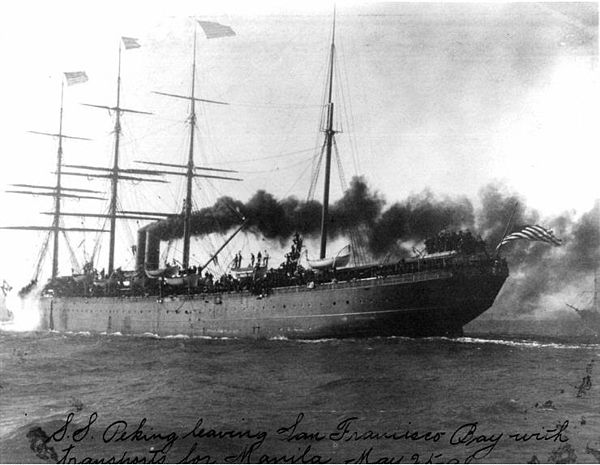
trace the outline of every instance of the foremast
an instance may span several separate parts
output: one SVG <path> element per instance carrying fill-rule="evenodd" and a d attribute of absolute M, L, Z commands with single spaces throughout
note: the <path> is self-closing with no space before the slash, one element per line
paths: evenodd
<path fill-rule="evenodd" d="M 87 193 L 99 194 L 101 192 L 92 190 L 63 187 L 62 182 L 63 154 L 63 139 L 91 140 L 87 138 L 72 136 L 63 134 L 64 96 L 64 78 L 61 83 L 59 122 L 58 133 L 50 133 L 35 131 L 28 131 L 35 134 L 54 137 L 58 138 L 56 166 L 56 179 L 55 186 L 47 186 L 24 184 L 12 184 L 12 186 L 21 188 L 36 189 L 31 191 L 24 191 L 8 190 L 9 193 L 23 194 L 37 196 L 54 196 L 54 209 L 51 213 L 53 217 L 52 225 L 48 227 L 42 226 L 14 226 L 4 227 L 0 229 L 26 230 L 46 230 L 53 236 L 52 259 L 51 278 L 55 279 L 58 275 L 59 269 L 59 237 L 61 231 L 64 235 L 67 231 L 83 232 L 100 230 L 88 228 L 65 228 L 61 226 L 61 207 L 63 198 L 69 198 L 103 200 L 99 197 L 80 194 Z M 87 77 L 83 71 L 73 73 L 65 73 L 65 78 L 73 83 L 87 82 Z M 36 281 L 40 270 L 40 266 L 45 254 L 47 241 L 43 247 L 33 280 Z"/>
<path fill-rule="evenodd" d="M 334 10 L 332 34 L 329 62 L 327 115 L 326 126 L 323 132 L 325 133 L 325 163 L 324 184 L 321 226 L 320 259 L 326 258 L 326 251 L 329 217 L 329 198 L 330 184 L 331 162 L 332 148 L 334 141 L 335 131 L 333 128 L 334 106 L 333 99 L 333 80 L 335 52 L 335 7 Z"/>
<path fill-rule="evenodd" d="M 64 80 L 61 84 L 61 101 L 59 123 L 59 131 L 56 168 L 56 192 L 53 225 L 53 254 L 51 278 L 54 279 L 58 276 L 59 232 L 60 221 L 61 201 L 61 188 L 62 158 L 63 154 L 62 141 L 63 111 L 64 97 Z"/>

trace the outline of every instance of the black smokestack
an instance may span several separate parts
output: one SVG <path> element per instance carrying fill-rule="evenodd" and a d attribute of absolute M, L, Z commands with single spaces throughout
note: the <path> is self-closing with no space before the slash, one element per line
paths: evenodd
<path fill-rule="evenodd" d="M 136 258 L 136 270 L 138 273 L 141 272 L 143 273 L 145 266 L 146 239 L 146 228 L 142 228 L 138 230 L 137 235 Z"/>
<path fill-rule="evenodd" d="M 151 227 L 146 229 L 145 260 L 145 267 L 150 270 L 153 270 L 159 268 L 160 263 L 160 238 L 154 228 Z"/>

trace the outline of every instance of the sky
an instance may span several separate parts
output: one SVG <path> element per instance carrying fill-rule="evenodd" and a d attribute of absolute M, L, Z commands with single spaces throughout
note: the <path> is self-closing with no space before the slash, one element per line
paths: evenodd
<path fill-rule="evenodd" d="M 57 132 L 63 71 L 86 71 L 89 82 L 64 88 L 64 134 L 92 138 L 89 142 L 68 140 L 64 145 L 65 163 L 111 166 L 113 149 L 112 114 L 80 104 L 114 105 L 116 96 L 117 54 L 120 36 L 138 38 L 142 48 L 122 51 L 122 106 L 154 114 L 124 116 L 120 166 L 137 167 L 135 160 L 184 163 L 188 148 L 187 102 L 158 95 L 152 91 L 188 94 L 191 86 L 191 61 L 194 30 L 198 35 L 196 94 L 204 98 L 229 102 L 228 106 L 206 104 L 199 107 L 196 164 L 238 170 L 243 181 L 199 181 L 196 207 L 208 206 L 222 194 L 246 201 L 257 189 L 265 189 L 278 197 L 293 195 L 305 200 L 309 190 L 311 167 L 323 139 L 319 129 L 332 23 L 332 4 L 317 2 L 125 2 L 28 1 L 3 3 L 0 7 L 0 54 L 3 58 L 0 91 L 3 152 L 0 187 L 3 192 L 12 183 L 55 184 L 56 140 L 26 131 Z M 439 195 L 466 196 L 476 203 L 479 190 L 491 182 L 500 182 L 525 197 L 528 205 L 546 215 L 587 211 L 600 196 L 599 163 L 598 9 L 596 3 L 365 3 L 337 2 L 335 100 L 337 141 L 346 181 L 358 173 L 390 203 L 427 188 Z M 26 282 L 37 260 L 43 233 L 1 231 L 0 236 L 0 277 L 14 276 L 15 282 Z M 178 178 L 167 185 L 121 183 L 123 209 L 174 211 L 181 209 L 183 187 Z M 48 225 L 52 218 L 38 213 L 52 210 L 51 198 L 0 194 L 4 214 L 1 225 Z M 131 222 L 118 230 L 118 261 L 128 268 L 133 260 L 128 252 L 140 223 Z M 230 25 L 237 35 L 207 41 L 193 18 Z M 105 212 L 106 202 L 66 200 L 62 210 L 74 212 Z M 90 255 L 95 238 L 88 233 L 71 238 L 75 256 Z M 108 183 L 73 177 L 65 185 L 106 191 Z M 66 225 L 96 227 L 96 219 L 65 219 Z M 332 200 L 343 193 L 337 169 L 333 171 Z M 61 270 L 69 271 L 68 254 L 63 254 Z M 243 247 L 244 238 L 232 246 Z M 314 196 L 321 197 L 320 183 Z"/>

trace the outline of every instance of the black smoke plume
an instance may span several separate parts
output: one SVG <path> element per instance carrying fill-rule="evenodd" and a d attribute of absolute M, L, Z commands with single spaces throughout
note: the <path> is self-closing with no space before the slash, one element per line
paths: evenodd
<path fill-rule="evenodd" d="M 485 186 L 479 193 L 480 201 L 477 210 L 467 197 L 439 196 L 428 190 L 411 196 L 386 208 L 383 197 L 369 187 L 363 178 L 355 176 L 343 197 L 331 205 L 328 229 L 330 238 L 347 235 L 351 229 L 360 230 L 362 243 L 374 259 L 381 258 L 397 248 L 396 257 L 403 256 L 402 243 L 422 245 L 423 240 L 443 230 L 470 229 L 474 234 L 482 236 L 488 245 L 488 250 L 491 255 L 505 233 L 515 231 L 528 224 L 539 224 L 552 229 L 564 242 L 563 247 L 552 247 L 544 243 L 524 241 L 514 241 L 502 247 L 500 254 L 508 260 L 511 274 L 497 301 L 498 312 L 513 315 L 539 310 L 546 297 L 560 294 L 561 290 L 576 287 L 591 290 L 591 278 L 600 258 L 600 204 L 577 219 L 571 211 L 555 217 L 543 217 L 534 209 L 528 207 L 521 196 L 496 183 Z M 225 233 L 241 224 L 241 217 L 247 218 L 247 231 L 285 245 L 296 231 L 307 237 L 316 237 L 320 233 L 321 203 L 317 201 L 303 201 L 293 197 L 278 199 L 264 190 L 258 190 L 246 203 L 227 197 L 219 198 L 213 206 L 194 212 L 192 218 L 192 234 L 201 236 L 212 233 Z M 178 238 L 183 235 L 183 221 L 179 216 L 150 225 L 163 241 Z M 510 216 L 512 226 L 506 231 Z M 564 302 L 558 298 L 558 305 L 563 306 Z"/>
<path fill-rule="evenodd" d="M 528 224 L 539 224 L 553 230 L 556 236 L 563 239 L 563 246 L 554 248 L 545 243 L 524 241 L 515 241 L 501 247 L 501 255 L 507 258 L 511 274 L 497 300 L 498 313 L 508 315 L 523 314 L 561 310 L 571 312 L 564 303 L 569 303 L 585 307 L 590 304 L 590 298 L 593 284 L 592 278 L 600 259 L 600 204 L 596 204 L 593 209 L 577 218 L 570 211 L 555 217 L 542 217 L 539 212 L 528 207 L 520 196 L 497 184 L 491 184 L 480 191 L 482 205 L 477 215 L 477 226 L 480 232 L 494 245 L 500 241 L 504 233 L 508 219 L 514 210 L 512 226 L 508 232 L 516 231 Z"/>
<path fill-rule="evenodd" d="M 295 231 L 308 236 L 315 235 L 320 231 L 322 204 L 317 201 L 301 201 L 294 196 L 279 200 L 265 190 L 259 190 L 245 203 L 226 197 L 219 198 L 213 206 L 194 212 L 191 221 L 192 234 L 200 236 L 212 233 L 223 233 L 240 224 L 242 216 L 247 218 L 248 230 L 269 239 L 276 239 L 284 243 Z M 363 178 L 357 177 L 352 179 L 349 188 L 341 198 L 330 207 L 328 228 L 330 237 L 336 237 L 355 226 L 374 224 L 380 215 L 384 202 L 379 194 L 370 190 Z M 163 241 L 183 237 L 183 219 L 179 216 L 153 224 L 151 228 Z"/>
<path fill-rule="evenodd" d="M 385 253 L 388 249 L 399 241 L 408 240 L 421 241 L 445 229 L 472 229 L 474 220 L 474 213 L 472 203 L 464 197 L 454 199 L 447 197 L 439 199 L 428 189 L 421 193 L 410 197 L 405 201 L 392 204 L 372 225 L 369 241 L 369 248 L 374 255 L 379 256 Z"/>

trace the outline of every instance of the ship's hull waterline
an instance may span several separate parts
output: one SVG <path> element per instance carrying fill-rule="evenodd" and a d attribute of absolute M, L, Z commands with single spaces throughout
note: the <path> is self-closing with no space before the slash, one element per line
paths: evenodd
<path fill-rule="evenodd" d="M 154 296 L 106 297 L 42 297 L 41 304 L 43 329 L 62 331 L 104 333 L 174 335 L 245 338 L 268 338 L 281 337 L 296 339 L 385 336 L 454 336 L 462 334 L 462 327 L 489 308 L 506 279 L 506 274 L 484 273 L 467 276 L 449 271 L 437 271 L 357 280 L 349 282 L 331 283 L 314 287 L 294 286 L 273 289 L 268 295 L 260 296 L 248 292 L 214 293 L 166 297 L 161 299 Z"/>

